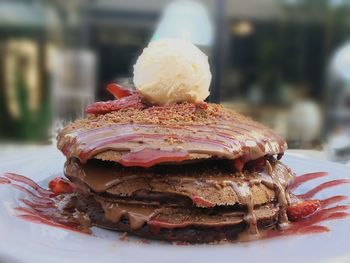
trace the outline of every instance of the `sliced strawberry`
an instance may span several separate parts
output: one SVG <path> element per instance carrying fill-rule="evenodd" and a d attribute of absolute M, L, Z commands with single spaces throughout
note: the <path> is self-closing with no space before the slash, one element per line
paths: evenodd
<path fill-rule="evenodd" d="M 114 83 L 110 83 L 112 84 L 108 84 L 106 90 L 111 93 L 116 99 L 120 99 L 131 95 L 135 93 L 135 91 L 133 91 L 124 87 L 120 86 L 121 85 Z"/>
<path fill-rule="evenodd" d="M 195 105 L 199 108 L 204 109 L 204 110 L 208 108 L 208 104 L 206 102 L 202 101 L 203 102 L 199 102 Z"/>
<path fill-rule="evenodd" d="M 287 212 L 288 216 L 291 221 L 296 221 L 302 219 L 311 215 L 317 211 L 321 206 L 321 202 L 318 200 L 307 200 L 300 203 L 294 204 L 288 207 Z"/>
<path fill-rule="evenodd" d="M 67 180 L 61 177 L 56 177 L 49 182 L 49 187 L 52 192 L 56 195 L 62 194 L 65 193 L 70 193 L 74 192 L 75 188 L 73 184 Z"/>
<path fill-rule="evenodd" d="M 195 196 L 191 197 L 193 203 L 198 206 L 202 207 L 211 208 L 215 206 L 216 205 L 209 201 L 208 201 L 205 199 L 199 196 Z"/>
<path fill-rule="evenodd" d="M 116 111 L 123 109 L 132 108 L 137 109 L 141 109 L 145 108 L 145 106 L 141 101 L 141 99 L 138 94 L 135 94 L 128 96 L 118 100 L 102 102 L 96 102 L 88 106 L 85 111 L 89 114 L 104 114 L 109 112 Z"/>
<path fill-rule="evenodd" d="M 237 171 L 241 172 L 242 171 L 245 164 L 242 158 L 240 157 L 236 159 L 232 162 L 234 162 L 234 166 L 236 170 Z"/>

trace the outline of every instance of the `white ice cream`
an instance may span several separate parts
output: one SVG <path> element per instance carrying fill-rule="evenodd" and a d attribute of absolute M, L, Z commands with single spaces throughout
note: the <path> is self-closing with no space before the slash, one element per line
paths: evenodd
<path fill-rule="evenodd" d="M 186 101 L 191 102 L 201 102 L 209 96 L 209 87 L 211 79 L 211 74 L 207 56 L 201 50 L 191 43 L 182 39 L 161 39 L 150 43 L 139 57 L 134 67 L 134 84 L 144 100 L 152 104 L 161 105 L 165 105 L 173 103 Z"/>

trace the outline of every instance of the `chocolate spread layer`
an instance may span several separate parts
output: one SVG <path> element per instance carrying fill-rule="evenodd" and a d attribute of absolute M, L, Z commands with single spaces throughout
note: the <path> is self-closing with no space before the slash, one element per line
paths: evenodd
<path fill-rule="evenodd" d="M 253 206 L 267 203 L 277 199 L 280 194 L 276 195 L 274 190 L 279 189 L 283 194 L 293 175 L 289 169 L 280 162 L 276 161 L 265 169 L 259 172 L 244 171 L 239 173 L 232 170 L 225 161 L 215 161 L 198 164 L 178 165 L 173 165 L 158 167 L 152 169 L 136 168 L 127 168 L 110 162 L 98 161 L 90 161 L 86 164 L 82 164 L 76 159 L 69 159 L 65 165 L 65 172 L 66 176 L 75 182 L 80 181 L 95 193 L 99 193 L 105 196 L 127 200 L 143 201 L 154 202 L 159 204 L 169 202 L 174 203 L 179 202 L 181 206 L 186 203 L 202 207 L 224 206 L 231 205 L 246 205 L 251 202 Z M 183 199 L 187 197 L 187 202 Z"/>
<path fill-rule="evenodd" d="M 237 209 L 237 205 L 245 210 L 242 219 L 248 227 L 249 234 L 258 234 L 258 220 L 255 208 L 260 205 L 277 203 L 280 224 L 288 222 L 286 214 L 286 208 L 290 202 L 287 187 L 293 176 L 289 169 L 280 162 L 270 158 L 265 161 L 265 166 L 262 171 L 256 172 L 247 170 L 239 173 L 233 172 L 221 162 L 217 162 L 216 166 L 214 161 L 203 164 L 197 164 L 187 165 L 183 167 L 174 165 L 165 167 L 149 169 L 139 168 L 126 168 L 119 165 L 110 165 L 102 161 L 91 161 L 85 164 L 76 159 L 69 159 L 65 166 L 65 173 L 78 187 L 83 193 L 93 194 L 102 205 L 106 220 L 117 224 L 124 216 L 128 217 L 133 227 L 140 226 L 148 221 L 158 213 L 149 210 L 150 205 L 170 207 L 174 205 L 190 213 L 196 206 L 206 209 L 223 206 L 225 207 L 232 206 L 232 209 Z M 142 210 L 143 215 L 135 215 L 135 209 Z M 191 172 L 196 165 L 202 165 L 196 172 Z M 169 194 L 174 197 L 169 203 Z M 183 202 L 184 197 L 192 202 Z"/>
<path fill-rule="evenodd" d="M 179 229 L 196 227 L 197 228 L 215 228 L 232 227 L 245 222 L 245 211 L 237 208 L 229 209 L 228 208 L 214 209 L 173 207 L 145 205 L 123 204 L 109 201 L 97 195 L 91 195 L 89 196 L 80 196 L 77 200 L 77 205 L 78 210 L 89 215 L 92 223 L 96 225 L 108 228 L 118 228 L 118 225 L 122 222 L 126 223 L 132 231 L 138 230 L 145 227 L 163 229 Z M 262 222 L 271 220 L 276 221 L 278 214 L 279 208 L 272 204 L 258 207 L 253 210 L 258 224 Z"/>
<path fill-rule="evenodd" d="M 107 152 L 118 152 L 111 158 L 125 166 L 137 166 L 148 167 L 164 162 L 182 162 L 186 160 L 193 159 L 193 155 L 200 156 L 231 159 L 232 160 L 241 157 L 245 161 L 257 159 L 263 156 L 283 153 L 287 147 L 286 142 L 272 130 L 239 114 L 215 104 L 209 104 L 207 108 L 195 108 L 189 112 L 185 105 L 174 105 L 166 107 L 152 107 L 144 109 L 131 109 L 118 111 L 107 114 L 94 116 L 73 122 L 63 129 L 58 136 L 58 148 L 69 158 L 77 157 L 83 163 L 104 153 L 103 159 L 108 159 Z"/>

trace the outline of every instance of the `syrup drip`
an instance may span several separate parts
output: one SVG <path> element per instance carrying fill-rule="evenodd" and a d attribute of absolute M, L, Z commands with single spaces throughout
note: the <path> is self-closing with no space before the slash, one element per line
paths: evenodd
<path fill-rule="evenodd" d="M 309 173 L 301 175 L 295 178 L 291 184 L 289 185 L 289 189 L 292 191 L 296 189 L 298 187 L 304 183 L 309 181 L 315 179 L 326 176 L 329 174 L 325 172 L 316 172 L 314 173 Z"/>
<path fill-rule="evenodd" d="M 293 235 L 297 234 L 318 233 L 329 232 L 329 229 L 327 227 L 318 225 L 318 224 L 326 221 L 345 218 L 350 216 L 350 214 L 345 211 L 350 209 L 350 205 L 339 205 L 328 208 L 330 206 L 346 200 L 348 199 L 348 196 L 338 195 L 336 196 L 332 196 L 326 199 L 320 200 L 321 204 L 321 209 L 320 209 L 310 216 L 295 222 L 291 222 L 289 227 L 285 229 L 279 231 L 273 230 L 266 231 L 262 236 L 262 238 L 268 238 L 280 236 Z M 339 185 L 346 184 L 350 183 L 350 180 L 344 179 L 334 180 L 323 183 L 313 188 L 307 192 L 296 196 L 300 199 L 309 199 L 313 197 L 318 193 L 323 190 L 329 188 Z M 318 178 L 327 176 L 329 173 L 321 172 L 314 173 L 310 173 L 306 174 L 296 177 L 294 181 L 289 185 L 289 190 L 294 190 L 303 184 L 307 182 Z"/>
<path fill-rule="evenodd" d="M 279 231 L 273 230 L 268 231 L 264 233 L 263 238 L 267 238 L 281 236 L 300 234 L 313 233 L 315 229 L 317 233 L 323 232 L 327 232 L 330 230 L 326 227 L 317 225 L 319 223 L 324 222 L 330 220 L 340 219 L 344 218 L 349 217 L 349 213 L 343 211 L 350 209 L 350 205 L 339 205 L 329 208 L 322 208 L 318 211 L 312 215 L 302 220 L 296 222 L 292 222 L 290 226 L 286 229 L 283 229 Z"/>
<path fill-rule="evenodd" d="M 297 196 L 302 199 L 309 199 L 315 196 L 316 194 L 324 189 L 334 186 L 350 183 L 350 180 L 346 179 L 342 179 L 338 180 L 334 180 L 323 183 L 303 194 Z"/>
<path fill-rule="evenodd" d="M 42 187 L 27 177 L 11 173 L 5 173 L 0 178 L 0 184 L 6 184 L 24 193 L 25 198 L 19 198 L 20 206 L 15 208 L 18 213 L 17 217 L 31 222 L 44 224 L 69 230 L 85 233 L 89 233 L 86 224 L 82 222 L 76 214 L 77 212 L 69 205 L 72 198 L 74 198 L 74 194 L 62 194 L 57 196 L 52 192 Z M 347 196 L 337 195 L 321 200 L 321 208 L 308 217 L 291 223 L 285 228 L 278 230 L 267 230 L 261 233 L 260 238 L 264 239 L 282 236 L 299 234 L 318 233 L 329 232 L 328 228 L 319 224 L 326 221 L 347 218 L 350 214 L 345 211 L 350 210 L 350 205 L 335 205 L 347 199 Z M 325 189 L 344 184 L 350 183 L 350 180 L 335 180 L 323 183 L 317 186 L 305 193 L 297 196 L 300 199 L 304 198 L 306 199 L 311 198 L 316 194 Z M 289 189 L 294 190 L 304 183 L 314 179 L 326 176 L 327 173 L 320 172 L 316 173 L 312 173 L 299 176 L 289 185 Z"/>
<path fill-rule="evenodd" d="M 69 193 L 55 197 L 55 195 L 52 191 L 43 188 L 29 178 L 21 175 L 10 173 L 4 173 L 0 178 L 0 184 L 6 184 L 22 192 L 26 198 L 19 198 L 19 202 L 21 206 L 13 208 L 20 213 L 16 216 L 22 219 L 36 223 L 40 223 L 65 229 L 84 233 L 88 233 L 88 230 L 82 228 L 78 220 L 74 218 L 73 211 L 69 211 L 65 210 L 65 205 L 69 203 L 70 199 Z"/>

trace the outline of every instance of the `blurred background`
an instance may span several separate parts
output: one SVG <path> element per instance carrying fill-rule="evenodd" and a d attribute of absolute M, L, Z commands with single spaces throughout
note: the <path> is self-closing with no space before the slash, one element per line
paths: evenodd
<path fill-rule="evenodd" d="M 105 91 L 105 84 L 116 81 L 127 86 L 132 86 L 132 69 L 137 57 L 150 40 L 165 37 L 184 37 L 194 42 L 209 56 L 213 77 L 209 101 L 222 103 L 228 107 L 250 116 L 274 129 L 287 139 L 290 148 L 324 150 L 328 159 L 344 163 L 350 160 L 350 1 L 344 0 L 204 0 L 200 1 L 136 0 L 8 0 L 0 2 L 0 139 L 3 144 L 50 144 L 56 131 L 67 122 L 83 115 L 85 106 L 96 100 L 113 99 Z"/>

